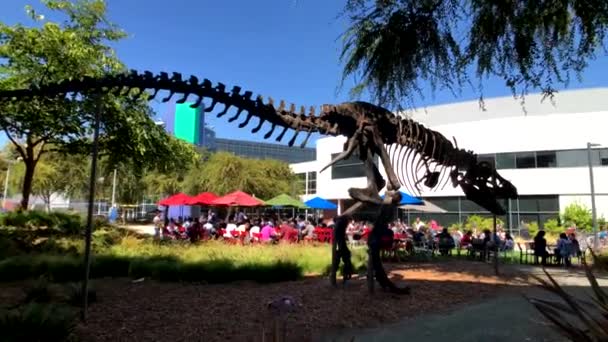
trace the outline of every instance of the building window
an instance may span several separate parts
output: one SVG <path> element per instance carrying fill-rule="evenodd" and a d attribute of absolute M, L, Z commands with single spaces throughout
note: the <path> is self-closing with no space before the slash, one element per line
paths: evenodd
<path fill-rule="evenodd" d="M 534 152 L 521 152 L 516 154 L 516 168 L 520 169 L 523 168 L 534 168 L 536 167 L 535 154 Z"/>
<path fill-rule="evenodd" d="M 557 163 L 557 167 L 574 167 L 586 165 L 588 164 L 587 155 L 584 151 L 578 150 L 568 150 L 564 151 L 556 151 Z"/>
<path fill-rule="evenodd" d="M 304 173 L 296 173 L 295 175 L 297 180 L 296 181 L 296 191 L 294 191 L 301 195 L 307 194 L 306 193 L 306 185 L 307 187 L 306 180 L 306 174 Z"/>
<path fill-rule="evenodd" d="M 306 191 L 306 194 L 314 194 L 316 193 L 317 179 L 316 181 L 317 173 L 315 172 L 309 172 L 308 175 L 308 179 Z"/>
<path fill-rule="evenodd" d="M 491 166 L 495 168 L 496 166 L 496 159 L 494 154 L 482 154 L 477 157 L 478 162 L 486 162 L 490 164 L 491 164 Z"/>
<path fill-rule="evenodd" d="M 556 167 L 557 164 L 556 159 L 556 152 L 554 151 L 544 151 L 540 152 L 536 152 L 536 159 L 537 167 L 540 168 L 551 168 Z"/>
<path fill-rule="evenodd" d="M 496 168 L 499 169 L 513 169 L 516 167 L 515 154 L 513 153 L 500 153 L 496 155 Z"/>
<path fill-rule="evenodd" d="M 599 165 L 604 166 L 608 166 L 608 149 L 601 149 L 597 152 L 599 152 Z"/>
<path fill-rule="evenodd" d="M 351 155 L 349 158 L 339 161 L 332 166 L 332 179 L 339 179 L 361 177 L 366 177 L 364 163 L 355 155 Z M 339 154 L 337 153 L 331 156 L 332 160 Z"/>

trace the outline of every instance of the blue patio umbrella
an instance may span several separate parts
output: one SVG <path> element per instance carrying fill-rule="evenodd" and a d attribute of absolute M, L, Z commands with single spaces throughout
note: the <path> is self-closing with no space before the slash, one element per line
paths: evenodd
<path fill-rule="evenodd" d="M 306 205 L 311 208 L 316 209 L 334 210 L 338 207 L 333 203 L 319 197 L 315 197 L 305 202 Z"/>
<path fill-rule="evenodd" d="M 402 198 L 399 204 L 400 205 L 423 205 L 424 203 L 422 200 L 416 197 L 410 195 L 402 191 L 400 191 Z M 380 197 L 384 199 L 385 194 Z"/>

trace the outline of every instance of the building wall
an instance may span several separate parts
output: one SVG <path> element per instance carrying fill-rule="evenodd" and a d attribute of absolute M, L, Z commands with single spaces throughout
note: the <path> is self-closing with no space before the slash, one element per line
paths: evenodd
<path fill-rule="evenodd" d="M 199 144 L 199 134 L 201 118 L 203 115 L 200 108 L 191 108 L 189 103 L 184 103 L 182 104 L 176 104 L 175 112 L 174 131 L 174 135 L 178 138 L 190 143 L 197 145 Z"/>

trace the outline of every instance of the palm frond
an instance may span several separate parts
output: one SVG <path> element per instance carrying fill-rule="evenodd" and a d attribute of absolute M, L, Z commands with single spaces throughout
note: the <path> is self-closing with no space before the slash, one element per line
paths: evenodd
<path fill-rule="evenodd" d="M 583 261 L 585 273 L 593 291 L 594 296 L 591 302 L 579 299 L 568 293 L 562 288 L 553 276 L 552 276 L 543 268 L 547 280 L 537 276 L 532 276 L 538 283 L 539 287 L 557 296 L 561 301 L 552 301 L 536 298 L 531 298 L 525 297 L 540 313 L 557 327 L 560 333 L 573 341 L 608 341 L 608 307 L 605 303 L 606 297 L 606 293 L 599 285 L 595 276 L 587 264 Z"/>

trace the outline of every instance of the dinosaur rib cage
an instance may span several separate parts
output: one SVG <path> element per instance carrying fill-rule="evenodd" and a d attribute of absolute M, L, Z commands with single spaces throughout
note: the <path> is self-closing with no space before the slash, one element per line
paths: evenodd
<path fill-rule="evenodd" d="M 335 135 L 337 127 L 315 117 L 315 108 L 311 106 L 307 115 L 304 105 L 297 112 L 294 103 L 288 109 L 284 101 L 280 101 L 279 108 L 275 108 L 272 97 L 265 103 L 261 95 L 254 100 L 252 91 L 244 91 L 238 86 L 234 86 L 231 91 L 226 91 L 226 86 L 218 82 L 215 87 L 210 80 L 204 79 L 201 83 L 196 76 L 191 76 L 187 81 L 183 80 L 181 74 L 174 72 L 170 78 L 167 72 L 162 72 L 156 75 L 148 71 L 141 73 L 133 70 L 129 73 L 107 75 L 99 78 L 91 77 L 85 77 L 77 79 L 68 79 L 64 81 L 33 86 L 27 89 L 0 91 L 0 101 L 21 101 L 36 97 L 64 97 L 69 94 L 108 94 L 138 98 L 145 96 L 148 101 L 153 100 L 161 90 L 170 93 L 160 101 L 167 102 L 177 94 L 182 96 L 175 103 L 184 104 L 190 96 L 195 98 L 192 108 L 196 108 L 203 105 L 205 112 L 210 112 L 214 110 L 217 104 L 224 104 L 224 109 L 216 115 L 222 118 L 233 106 L 237 112 L 228 118 L 229 122 L 237 121 L 243 112 L 247 112 L 244 121 L 238 124 L 239 129 L 246 127 L 254 116 L 258 118 L 258 123 L 250 132 L 255 133 L 259 132 L 265 123 L 269 123 L 271 127 L 264 135 L 264 139 L 270 138 L 278 126 L 283 129 L 275 139 L 279 143 L 289 129 L 296 131 L 287 145 L 293 146 L 299 133 L 303 130 L 307 134 L 299 147 L 304 148 L 313 132 L 329 135 Z M 204 98 L 211 99 L 211 104 L 207 107 L 203 103 Z M 321 115 L 325 109 L 321 107 Z"/>
<path fill-rule="evenodd" d="M 453 170 L 462 169 L 477 162 L 477 156 L 473 152 L 460 149 L 454 144 L 439 132 L 432 130 L 413 120 L 394 116 L 397 128 L 394 143 L 385 145 L 391 161 L 392 166 L 398 178 L 400 184 L 405 187 L 408 192 L 416 196 L 421 196 L 420 184 L 431 173 L 438 173 L 436 182 L 431 182 L 429 190 L 443 189 L 451 181 L 450 174 Z"/>

